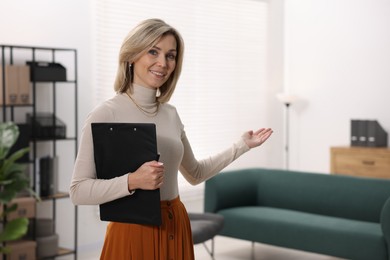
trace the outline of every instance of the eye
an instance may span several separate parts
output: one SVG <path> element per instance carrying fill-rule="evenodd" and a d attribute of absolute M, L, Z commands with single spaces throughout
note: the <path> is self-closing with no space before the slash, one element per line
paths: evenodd
<path fill-rule="evenodd" d="M 148 53 L 154 56 L 158 55 L 158 51 L 154 49 L 152 49 L 148 51 Z"/>
<path fill-rule="evenodd" d="M 167 59 L 170 60 L 176 60 L 176 55 L 172 53 L 171 53 L 167 55 Z"/>

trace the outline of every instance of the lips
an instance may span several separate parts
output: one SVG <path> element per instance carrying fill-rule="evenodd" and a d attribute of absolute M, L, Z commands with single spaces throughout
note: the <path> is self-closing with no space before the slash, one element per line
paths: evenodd
<path fill-rule="evenodd" d="M 165 77 L 166 74 L 165 73 L 156 71 L 150 70 L 151 73 L 159 77 Z"/>

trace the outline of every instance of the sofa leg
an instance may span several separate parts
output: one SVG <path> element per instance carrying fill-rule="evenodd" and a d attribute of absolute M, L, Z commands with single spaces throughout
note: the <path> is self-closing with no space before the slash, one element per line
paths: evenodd
<path fill-rule="evenodd" d="M 211 255 L 214 260 L 214 238 L 212 238 L 211 243 Z"/>
<path fill-rule="evenodd" d="M 208 248 L 205 242 L 202 243 L 204 246 L 207 252 L 208 252 L 212 259 L 214 259 L 214 238 L 212 238 L 211 241 L 211 249 Z"/>

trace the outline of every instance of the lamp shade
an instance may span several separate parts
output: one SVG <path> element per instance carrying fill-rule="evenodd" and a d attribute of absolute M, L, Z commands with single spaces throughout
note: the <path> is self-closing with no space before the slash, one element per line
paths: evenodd
<path fill-rule="evenodd" d="M 296 101 L 297 99 L 297 97 L 291 94 L 287 93 L 278 93 L 276 96 L 278 100 L 285 104 L 290 104 Z"/>

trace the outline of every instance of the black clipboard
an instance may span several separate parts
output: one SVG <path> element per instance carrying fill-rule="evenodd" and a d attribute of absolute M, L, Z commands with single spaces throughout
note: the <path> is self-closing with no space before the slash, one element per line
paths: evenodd
<path fill-rule="evenodd" d="M 157 160 L 159 156 L 157 151 L 156 130 L 155 124 L 147 123 L 91 123 L 93 141 L 95 165 L 98 179 L 111 179 L 136 170 L 144 163 L 148 161 Z M 159 188 L 155 190 L 137 190 L 134 194 L 109 202 L 99 205 L 101 220 L 107 221 L 155 225 L 161 225 L 160 193 Z"/>

